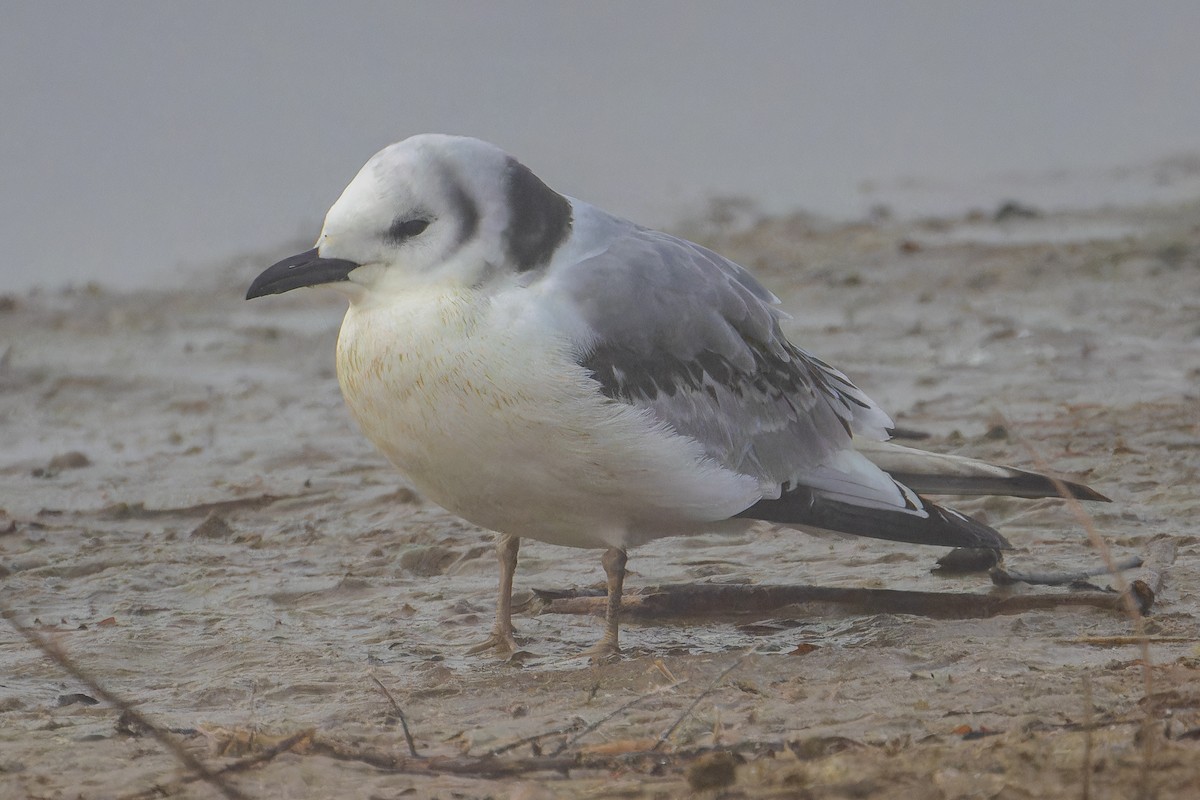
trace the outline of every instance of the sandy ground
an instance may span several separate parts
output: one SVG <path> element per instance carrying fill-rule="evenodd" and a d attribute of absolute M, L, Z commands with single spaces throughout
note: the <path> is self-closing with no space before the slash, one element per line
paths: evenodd
<path fill-rule="evenodd" d="M 752 797 L 859 798 L 1195 797 L 1200 783 L 1200 652 L 1197 633 L 1200 472 L 1200 205 L 1040 216 L 830 225 L 795 216 L 696 232 L 756 271 L 795 315 L 787 327 L 794 340 L 845 370 L 905 426 L 933 434 L 922 446 L 1023 465 L 1039 461 L 1085 480 L 1115 501 L 1087 511 L 1117 557 L 1141 554 L 1153 537 L 1168 537 L 1178 551 L 1146 629 L 1152 640 L 1147 668 L 1126 615 L 1074 605 L 974 620 L 850 612 L 828 605 L 766 615 L 627 624 L 624 660 L 595 668 L 574 656 L 600 633 L 597 619 L 524 610 L 517 620 L 527 649 L 510 661 L 464 653 L 489 630 L 496 576 L 489 535 L 422 501 L 351 426 L 331 369 L 340 302 L 317 291 L 243 303 L 247 281 L 279 253 L 189 273 L 190 291 L 114 295 L 97 289 L 3 297 L 0 308 L 0 596 L 9 610 L 215 768 L 311 728 L 295 747 L 227 778 L 248 797 Z M 216 797 L 162 746 L 7 626 L 0 627 L 0 797 Z M 986 574 L 944 578 L 930 572 L 941 550 L 801 533 L 764 525 L 749 536 L 662 541 L 632 552 L 630 589 L 662 583 L 749 582 L 989 593 L 1065 593 L 1054 588 L 994 588 Z M 1065 569 L 1099 564 L 1077 517 L 1060 502 L 998 499 L 952 503 L 995 524 L 1014 542 L 1010 568 Z M 527 542 L 521 553 L 516 592 L 599 584 L 599 554 Z M 393 693 L 426 764 L 383 761 L 407 753 L 397 714 L 370 676 Z M 489 751 L 556 729 L 572 730 L 500 752 L 485 770 Z M 537 769 L 569 738 L 564 771 Z M 643 753 L 678 720 L 656 754 Z"/>

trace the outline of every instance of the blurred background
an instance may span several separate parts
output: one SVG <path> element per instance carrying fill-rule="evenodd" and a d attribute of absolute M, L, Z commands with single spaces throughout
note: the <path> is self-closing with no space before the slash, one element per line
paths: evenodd
<path fill-rule="evenodd" d="M 322 2 L 4 2 L 0 47 L 0 217 L 3 221 L 2 292 L 94 282 L 117 288 L 177 285 L 217 263 L 252 253 L 278 255 L 296 240 L 315 240 L 324 212 L 365 160 L 384 145 L 419 131 L 464 133 L 492 140 L 517 155 L 557 189 L 658 227 L 695 213 L 712 197 L 746 196 L 768 212 L 806 211 L 835 218 L 857 218 L 882 203 L 899 215 L 960 213 L 1012 197 L 1044 207 L 1136 203 L 1196 189 L 1178 178 L 1200 174 L 1200 2 L 808 2 L 804 3 L 610 2 Z"/>

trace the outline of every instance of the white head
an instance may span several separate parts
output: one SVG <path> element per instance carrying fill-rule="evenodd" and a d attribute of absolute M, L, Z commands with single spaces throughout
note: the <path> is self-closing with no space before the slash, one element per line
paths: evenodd
<path fill-rule="evenodd" d="M 572 230 L 571 202 L 546 186 L 528 169 L 496 146 L 473 138 L 427 134 L 415 136 L 381 150 L 366 163 L 328 212 L 316 248 L 280 262 L 263 272 L 250 287 L 247 298 L 288 291 L 303 286 L 327 284 L 345 291 L 353 301 L 378 292 L 396 292 L 431 281 L 476 285 L 499 272 L 522 273 L 546 263 Z"/>

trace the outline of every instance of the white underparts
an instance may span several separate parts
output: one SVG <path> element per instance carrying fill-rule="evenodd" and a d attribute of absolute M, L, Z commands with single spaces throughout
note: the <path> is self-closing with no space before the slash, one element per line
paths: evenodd
<path fill-rule="evenodd" d="M 347 404 L 366 436 L 430 499 L 471 522 L 490 529 L 559 544 L 583 547 L 630 546 L 653 538 L 710 530 L 761 498 L 758 482 L 707 459 L 696 441 L 677 435 L 646 412 L 601 396 L 598 385 L 576 361 L 571 342 L 552 317 L 540 316 L 534 304 L 507 302 L 504 296 L 442 285 L 412 288 L 394 297 L 350 305 L 338 339 L 337 373 Z"/>

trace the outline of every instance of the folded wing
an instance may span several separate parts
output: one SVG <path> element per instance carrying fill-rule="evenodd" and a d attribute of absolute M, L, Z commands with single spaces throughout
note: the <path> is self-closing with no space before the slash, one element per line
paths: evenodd
<path fill-rule="evenodd" d="M 781 332 L 777 300 L 743 268 L 713 252 L 679 238 L 629 225 L 574 263 L 551 265 L 544 278 L 554 291 L 563 293 L 589 326 L 590 336 L 576 354 L 608 398 L 647 410 L 678 433 L 698 440 L 710 460 L 759 481 L 761 499 L 738 516 L 913 543 L 1002 548 L 1009 545 L 997 532 L 954 511 L 934 505 L 894 479 L 855 448 L 853 438 L 884 440 L 892 420 L 842 373 L 788 341 Z"/>

